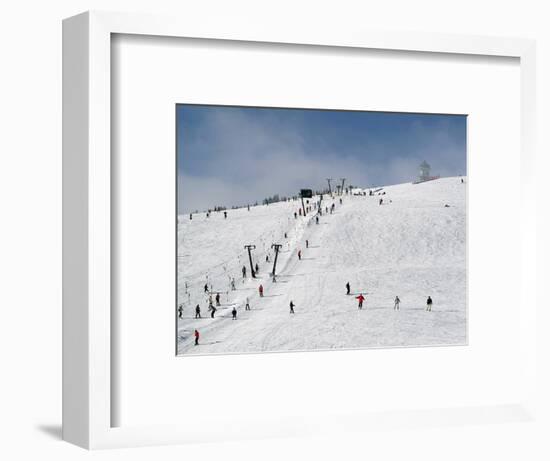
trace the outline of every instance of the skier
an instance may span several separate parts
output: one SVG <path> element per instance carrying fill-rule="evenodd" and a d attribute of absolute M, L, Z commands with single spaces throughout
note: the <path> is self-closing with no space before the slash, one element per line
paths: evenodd
<path fill-rule="evenodd" d="M 233 307 L 232 312 L 232 320 L 236 320 L 237 315 L 237 311 L 235 307 Z"/>
<path fill-rule="evenodd" d="M 258 273 L 259 271 L 259 266 L 257 262 L 255 265 L 255 272 Z"/>
<path fill-rule="evenodd" d="M 381 197 L 379 200 L 379 206 L 382 205 L 383 201 L 383 200 Z"/>
<path fill-rule="evenodd" d="M 201 312 L 199 304 L 197 304 L 195 310 L 195 319 L 197 318 L 201 318 Z"/>
<path fill-rule="evenodd" d="M 200 336 L 198 331 L 196 328 L 194 331 L 195 344 L 194 342 L 195 346 L 199 345 L 199 336 Z"/>
<path fill-rule="evenodd" d="M 192 213 L 190 213 L 190 220 L 192 220 Z"/>
<path fill-rule="evenodd" d="M 298 257 L 300 261 L 301 259 L 301 250 L 298 250 Z"/>
<path fill-rule="evenodd" d="M 182 319 L 183 313 L 183 306 L 180 304 L 178 308 L 178 313 L 179 319 Z"/>
<path fill-rule="evenodd" d="M 297 219 L 297 215 L 298 216 L 296 212 L 294 212 L 294 216 L 296 220 Z"/>
<path fill-rule="evenodd" d="M 309 242 L 306 238 L 306 249 L 309 248 Z"/>
<path fill-rule="evenodd" d="M 207 293 L 208 291 L 208 286 L 207 282 L 204 286 L 204 292 Z"/>
<path fill-rule="evenodd" d="M 463 184 L 464 183 L 464 179 L 462 177 L 461 179 L 461 183 Z"/>
<path fill-rule="evenodd" d="M 347 295 L 350 295 L 350 284 L 348 281 L 346 284 Z"/>
<path fill-rule="evenodd" d="M 433 302 L 430 296 L 428 296 L 426 304 L 427 304 L 426 311 L 430 311 L 431 313 L 432 308 L 432 304 Z"/>
<path fill-rule="evenodd" d="M 291 300 L 289 305 L 290 307 L 290 314 L 294 314 L 295 313 L 294 310 L 294 306 L 295 306 L 292 300 Z"/>
<path fill-rule="evenodd" d="M 216 309 L 213 304 L 210 304 L 209 307 L 209 309 L 211 313 L 211 318 L 215 318 L 214 317 L 216 310 Z"/>
<path fill-rule="evenodd" d="M 220 294 L 219 291 L 216 295 L 215 299 L 216 303 L 216 306 L 220 306 Z"/>
<path fill-rule="evenodd" d="M 342 200 L 340 197 L 339 201 L 340 205 L 342 204 Z"/>
<path fill-rule="evenodd" d="M 269 256 L 270 255 L 266 254 L 266 262 L 269 262 Z"/>
<path fill-rule="evenodd" d="M 227 211 L 224 211 L 224 219 L 228 218 L 227 217 Z"/>
<path fill-rule="evenodd" d="M 319 224 L 319 219 L 317 215 L 316 218 L 316 224 Z"/>
<path fill-rule="evenodd" d="M 394 302 L 394 310 L 399 310 L 400 300 L 398 296 L 396 296 Z"/>
<path fill-rule="evenodd" d="M 362 309 L 363 305 L 363 300 L 364 302 L 365 298 L 361 293 L 356 299 L 358 300 L 358 309 Z"/>
<path fill-rule="evenodd" d="M 247 208 L 248 211 L 250 211 L 250 205 L 248 205 Z"/>
<path fill-rule="evenodd" d="M 243 264 L 242 271 L 242 275 L 244 279 L 246 276 L 246 268 Z"/>
<path fill-rule="evenodd" d="M 250 308 L 249 299 L 247 296 L 246 301 L 245 310 L 250 311 Z"/>
<path fill-rule="evenodd" d="M 285 231 L 284 236 L 284 238 L 287 239 L 287 234 Z"/>
<path fill-rule="evenodd" d="M 263 290 L 263 285 L 260 285 L 258 289 L 259 289 L 259 293 L 260 297 L 263 297 L 263 293 L 264 289 Z"/>

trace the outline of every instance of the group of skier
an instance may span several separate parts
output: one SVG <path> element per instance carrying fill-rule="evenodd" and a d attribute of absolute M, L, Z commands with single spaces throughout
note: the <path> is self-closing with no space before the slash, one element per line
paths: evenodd
<path fill-rule="evenodd" d="M 212 301 L 212 294 L 210 294 L 208 300 L 209 304 L 208 308 L 211 314 L 211 318 L 213 319 L 217 310 Z M 315 204 L 315 208 L 318 209 L 318 213 L 315 217 L 316 224 L 319 224 L 319 215 L 322 215 L 322 209 L 319 204 Z M 202 318 L 201 315 L 200 305 L 197 303 L 195 310 L 195 318 Z M 197 329 L 194 330 L 195 345 L 199 345 L 199 339 L 200 335 Z M 289 304 L 289 314 L 295 314 L 294 309 L 295 305 L 292 299 Z M 258 288 L 259 297 L 264 298 L 264 288 L 261 283 Z M 298 209 L 298 212 L 293 212 L 295 220 L 300 216 L 305 216 L 301 209 Z M 247 276 L 247 269 L 244 264 L 241 269 L 242 277 L 244 280 Z M 231 312 L 233 321 L 237 319 L 237 310 L 234 305 Z M 332 214 L 335 209 L 335 205 L 333 202 L 330 207 L 326 207 L 326 212 Z M 259 272 L 259 267 L 257 262 L 251 275 L 254 275 Z M 218 292 L 215 298 L 216 302 L 216 306 L 220 306 L 220 295 Z M 250 311 L 249 297 L 246 298 L 245 310 Z M 181 320 L 183 313 L 183 308 L 181 304 L 178 309 L 179 313 L 179 317 Z M 231 290 L 235 291 L 235 281 L 233 277 L 231 280 Z M 297 254 L 299 260 L 302 260 L 302 252 L 299 248 Z M 207 282 L 204 286 L 204 292 L 209 293 L 209 287 Z M 306 249 L 309 249 L 309 239 L 305 239 Z M 311 211 L 312 207 L 308 206 L 306 209 L 306 213 Z M 266 254 L 266 263 L 269 263 L 269 254 Z M 285 239 L 289 237 L 285 231 L 284 235 Z M 343 204 L 342 199 L 340 198 L 338 203 Z M 227 218 L 227 214 L 224 210 L 224 218 Z M 275 276 L 273 273 L 273 281 L 275 281 Z M 362 307 L 362 301 L 360 301 L 361 305 Z"/>
<path fill-rule="evenodd" d="M 358 303 L 358 309 L 362 310 L 366 299 L 363 293 L 359 293 L 355 298 Z M 213 319 L 217 310 L 212 301 L 212 294 L 209 295 L 209 310 Z M 319 224 L 319 216 L 322 215 L 322 209 L 320 203 L 314 207 L 318 210 L 315 220 L 316 224 Z M 433 302 L 431 296 L 428 296 L 426 303 L 426 311 L 431 311 Z M 394 303 L 394 310 L 400 310 L 400 305 L 401 301 L 399 296 L 395 296 Z M 289 314 L 295 314 L 295 303 L 290 299 L 289 308 Z M 196 328 L 194 332 L 195 345 L 199 344 L 200 333 Z M 231 312 L 232 320 L 237 320 L 237 307 L 233 306 Z M 325 212 L 332 214 L 336 208 L 333 202 L 330 207 L 325 207 Z M 264 298 L 264 288 L 261 283 L 258 287 L 258 293 L 260 298 Z M 197 303 L 195 310 L 195 318 L 201 318 L 201 312 L 200 307 Z M 244 264 L 241 270 L 243 279 L 247 278 L 247 269 Z M 251 311 L 249 297 L 246 298 L 245 311 Z M 347 295 L 351 295 L 351 286 L 348 281 L 345 286 Z M 302 210 L 298 208 L 298 212 L 293 212 L 295 220 L 299 216 L 303 216 Z M 255 266 L 252 270 L 252 276 L 259 272 L 259 267 L 257 262 Z M 215 297 L 216 306 L 220 307 L 220 295 L 218 292 Z M 183 309 L 181 304 L 178 309 L 179 317 L 181 320 L 183 313 Z M 297 253 L 298 260 L 302 260 L 302 250 L 298 248 Z M 235 280 L 231 278 L 231 289 L 235 291 Z M 309 239 L 305 240 L 306 249 L 309 249 Z M 209 292 L 207 283 L 204 288 L 205 293 Z M 266 262 L 269 262 L 269 255 L 266 253 Z M 384 199 L 380 198 L 379 205 L 382 205 Z M 306 212 L 311 211 L 311 207 L 307 207 Z M 224 210 L 224 218 L 227 218 L 227 214 Z M 283 237 L 288 238 L 286 231 Z M 342 199 L 340 198 L 338 203 L 342 204 Z M 373 195 L 371 190 L 369 195 Z"/>
<path fill-rule="evenodd" d="M 354 298 L 358 300 L 358 309 L 363 309 L 363 304 L 366 298 L 364 297 L 363 293 L 359 293 L 359 297 Z M 426 311 L 432 312 L 432 307 L 433 301 L 431 297 L 432 296 L 428 296 L 426 303 Z M 401 301 L 399 297 L 400 296 L 396 296 L 394 300 L 394 310 L 399 310 Z M 351 295 L 351 286 L 348 281 L 345 286 L 346 290 L 346 295 Z"/>

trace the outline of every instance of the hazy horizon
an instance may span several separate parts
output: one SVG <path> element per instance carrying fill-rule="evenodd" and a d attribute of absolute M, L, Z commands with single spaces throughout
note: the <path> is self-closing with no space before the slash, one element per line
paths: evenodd
<path fill-rule="evenodd" d="M 432 174 L 443 176 L 466 176 L 466 115 L 421 114 L 303 109 L 253 108 L 221 106 L 177 105 L 178 209 L 179 214 L 221 206 L 245 206 L 274 195 L 293 196 L 302 188 L 321 190 L 327 187 L 326 178 L 334 178 L 333 187 L 345 176 L 347 186 L 368 187 L 409 182 L 417 178 L 420 163 L 425 160 L 432 166 Z"/>

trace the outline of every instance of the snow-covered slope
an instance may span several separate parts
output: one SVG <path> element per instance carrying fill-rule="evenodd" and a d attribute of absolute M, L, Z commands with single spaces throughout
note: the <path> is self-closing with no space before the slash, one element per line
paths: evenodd
<path fill-rule="evenodd" d="M 180 216 L 178 230 L 178 298 L 183 307 L 183 318 L 178 321 L 178 350 L 180 354 L 228 353 L 317 349 L 465 344 L 467 340 L 466 305 L 466 187 L 459 178 L 444 178 L 421 184 L 406 184 L 384 187 L 385 195 L 365 196 L 344 195 L 341 201 L 325 197 L 322 203 L 323 213 L 316 225 L 314 211 L 306 217 L 293 218 L 301 203 L 295 201 L 228 211 L 227 220 L 222 213 L 203 214 Z M 207 281 L 213 292 L 221 292 L 221 305 L 213 320 L 207 311 L 208 303 L 203 287 Z M 259 262 L 260 272 L 256 279 L 251 278 L 245 244 L 255 244 L 254 263 Z M 269 276 L 273 259 L 272 243 L 283 243 L 277 266 L 277 282 L 273 283 Z M 362 292 L 366 298 L 363 310 L 358 310 L 356 296 Z M 432 312 L 425 312 L 425 302 L 430 295 L 434 302 Z M 201 333 L 200 346 L 194 346 L 193 333 L 196 328 Z M 397 294 L 401 300 L 400 311 L 394 311 L 394 299 Z M 202 319 L 195 319 L 195 305 L 200 303 Z M 230 318 L 233 305 L 238 309 L 237 320 Z M 260 284 L 264 286 L 265 296 L 260 298 L 257 291 Z M 295 315 L 288 313 L 291 299 L 295 305 Z M 351 296 L 346 295 L 345 282 L 351 283 Z M 230 278 L 235 278 L 237 290 L 231 291 Z M 247 279 L 241 276 L 242 265 L 247 266 Z M 334 214 L 324 212 L 334 201 Z M 252 310 L 243 310 L 248 297 Z M 303 253 L 300 261 L 296 255 L 299 249 Z M 266 253 L 270 255 L 270 264 L 265 262 Z"/>

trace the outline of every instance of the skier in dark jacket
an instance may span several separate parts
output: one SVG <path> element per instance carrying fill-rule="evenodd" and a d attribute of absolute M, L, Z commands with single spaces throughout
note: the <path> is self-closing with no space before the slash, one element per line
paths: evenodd
<path fill-rule="evenodd" d="M 233 307 L 232 312 L 232 320 L 236 320 L 237 316 L 237 311 L 235 307 Z"/>
<path fill-rule="evenodd" d="M 246 276 L 246 268 L 243 264 L 242 271 L 242 275 L 244 279 Z"/>
<path fill-rule="evenodd" d="M 208 286 L 207 282 L 204 286 L 204 292 L 207 293 L 208 291 Z"/>
<path fill-rule="evenodd" d="M 292 314 L 296 313 L 294 311 L 294 306 L 295 306 L 292 300 L 291 300 L 289 305 L 290 307 L 290 313 Z"/>
<path fill-rule="evenodd" d="M 197 304 L 195 310 L 195 318 L 201 318 L 201 312 L 199 304 Z"/>
<path fill-rule="evenodd" d="M 210 302 L 209 309 L 211 313 L 211 318 L 214 318 L 216 310 L 216 309 L 212 303 L 211 304 Z"/>
<path fill-rule="evenodd" d="M 220 306 L 220 294 L 219 291 L 216 295 L 215 299 L 216 303 L 216 306 Z"/>
<path fill-rule="evenodd" d="M 180 304 L 178 308 L 178 313 L 179 319 L 182 319 L 183 317 L 183 306 Z"/>
<path fill-rule="evenodd" d="M 259 273 L 259 266 L 257 262 L 255 265 L 255 272 L 258 273 Z"/>
<path fill-rule="evenodd" d="M 429 295 L 426 302 L 426 311 L 430 311 L 431 313 L 432 307 L 433 302 L 431 297 Z"/>
<path fill-rule="evenodd" d="M 350 284 L 348 281 L 346 284 L 347 295 L 350 295 Z"/>

